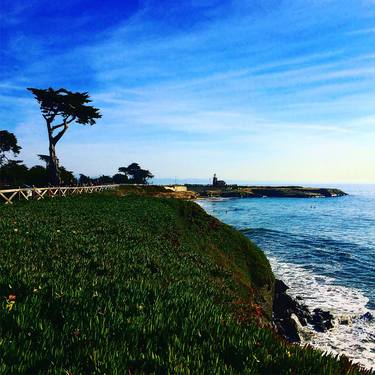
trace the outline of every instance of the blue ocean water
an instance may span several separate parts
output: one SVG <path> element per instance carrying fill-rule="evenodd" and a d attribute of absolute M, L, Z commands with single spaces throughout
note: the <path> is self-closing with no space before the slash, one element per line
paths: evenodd
<path fill-rule="evenodd" d="M 208 213 L 239 229 L 262 249 L 270 260 L 275 274 L 289 285 L 291 294 L 301 296 L 310 308 L 321 307 L 331 310 L 338 317 L 337 326 L 327 334 L 306 333 L 306 341 L 323 349 L 337 353 L 344 353 L 368 367 L 375 366 L 375 323 L 365 321 L 359 317 L 367 312 L 374 314 L 375 306 L 375 185 L 347 185 L 334 187 L 341 188 L 350 195 L 344 197 L 304 199 L 298 198 L 262 198 L 240 199 L 206 200 L 198 202 Z M 339 324 L 339 318 L 350 317 L 351 324 L 346 326 Z"/>

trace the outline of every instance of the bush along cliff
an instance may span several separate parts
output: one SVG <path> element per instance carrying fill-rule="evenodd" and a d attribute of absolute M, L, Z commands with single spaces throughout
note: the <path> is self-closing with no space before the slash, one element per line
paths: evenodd
<path fill-rule="evenodd" d="M 271 329 L 272 301 L 274 290 L 274 278 L 265 254 L 240 233 L 207 214 L 193 202 L 131 195 L 123 197 L 106 194 L 19 203 L 12 206 L 0 206 L 0 373 L 13 374 L 92 374 L 181 373 L 218 374 L 222 373 L 279 374 L 356 374 L 361 372 L 344 358 L 334 358 L 312 349 L 290 344 Z"/>

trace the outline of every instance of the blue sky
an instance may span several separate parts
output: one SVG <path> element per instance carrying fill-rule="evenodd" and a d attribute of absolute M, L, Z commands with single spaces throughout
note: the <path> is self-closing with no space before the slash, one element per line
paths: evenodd
<path fill-rule="evenodd" d="M 196 178 L 207 179 L 215 172 L 223 179 L 242 181 L 328 182 L 375 183 L 375 0 L 252 0 L 121 1 L 69 0 L 52 2 L 43 0 L 14 1 L 1 0 L 0 109 L 1 127 L 14 132 L 18 137 L 23 148 L 21 158 L 29 165 L 37 163 L 36 154 L 48 151 L 46 130 L 36 102 L 27 91 L 25 87 L 52 88 L 64 87 L 73 91 L 88 91 L 95 105 L 101 109 L 103 117 L 94 127 L 73 125 L 57 146 L 61 163 L 75 172 L 93 175 L 114 173 L 118 167 L 137 161 L 160 178 Z"/>

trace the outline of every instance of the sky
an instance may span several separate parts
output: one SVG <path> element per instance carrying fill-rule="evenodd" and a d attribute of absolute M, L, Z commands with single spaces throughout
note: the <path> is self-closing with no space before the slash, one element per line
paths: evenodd
<path fill-rule="evenodd" d="M 187 0 L 183 1 L 161 0 L 66 0 L 62 1 L 32 0 L 1 0 L 0 21 L 0 127 L 15 133 L 22 148 L 20 158 L 29 166 L 39 163 L 36 155 L 48 153 L 47 131 L 38 104 L 26 88 L 65 88 L 72 91 L 88 91 L 94 105 L 100 109 L 102 117 L 94 126 L 72 125 L 56 147 L 61 164 L 74 172 L 93 176 L 116 173 L 118 167 L 137 162 L 159 178 L 208 180 L 214 173 L 228 181 L 270 181 L 312 183 L 375 183 L 375 0 Z"/>

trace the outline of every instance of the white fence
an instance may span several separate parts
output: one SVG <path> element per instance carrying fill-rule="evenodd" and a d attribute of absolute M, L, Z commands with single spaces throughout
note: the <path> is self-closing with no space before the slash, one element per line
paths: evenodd
<path fill-rule="evenodd" d="M 75 195 L 85 193 L 90 193 L 113 189 L 121 185 L 115 184 L 111 185 L 84 186 L 68 187 L 56 187 L 34 188 L 12 189 L 0 190 L 0 202 L 5 202 L 5 204 L 12 204 L 16 200 L 39 200 L 45 197 L 52 197 L 60 196 L 64 197 L 68 195 Z"/>

